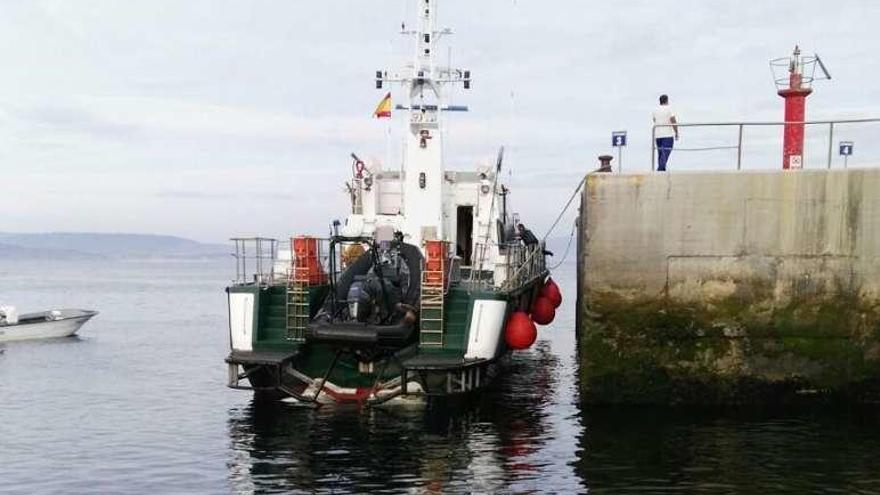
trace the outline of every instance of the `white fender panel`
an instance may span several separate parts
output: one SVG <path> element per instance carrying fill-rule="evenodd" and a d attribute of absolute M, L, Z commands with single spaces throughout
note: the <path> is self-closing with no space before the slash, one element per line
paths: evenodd
<path fill-rule="evenodd" d="M 504 325 L 507 306 L 507 301 L 489 300 L 475 300 L 469 330 L 467 351 L 465 355 L 465 359 L 492 359 L 496 357 Z"/>
<path fill-rule="evenodd" d="M 229 296 L 229 314 L 231 345 L 233 350 L 246 351 L 253 351 L 253 337 L 254 295 L 247 293 L 231 293 Z"/>

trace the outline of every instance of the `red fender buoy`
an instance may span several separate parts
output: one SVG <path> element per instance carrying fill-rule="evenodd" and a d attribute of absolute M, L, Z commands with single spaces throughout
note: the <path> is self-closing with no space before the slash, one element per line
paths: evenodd
<path fill-rule="evenodd" d="M 540 296 L 532 303 L 532 318 L 534 322 L 543 325 L 548 325 L 555 319 L 555 309 L 552 302 L 548 297 Z"/>
<path fill-rule="evenodd" d="M 552 278 L 548 278 L 546 282 L 542 288 L 540 292 L 540 296 L 545 297 L 550 300 L 554 304 L 554 308 L 558 308 L 562 302 L 562 298 L 561 291 L 558 286 Z"/>
<path fill-rule="evenodd" d="M 521 350 L 528 349 L 535 341 L 537 337 L 537 330 L 535 325 L 524 311 L 516 311 L 509 317 L 505 330 L 505 339 L 509 347 L 514 350 Z"/>

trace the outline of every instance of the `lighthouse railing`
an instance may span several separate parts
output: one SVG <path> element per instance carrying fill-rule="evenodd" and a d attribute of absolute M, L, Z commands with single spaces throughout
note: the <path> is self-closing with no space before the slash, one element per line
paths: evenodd
<path fill-rule="evenodd" d="M 707 128 L 730 127 L 737 128 L 737 139 L 735 145 L 695 147 L 681 147 L 675 146 L 671 149 L 677 152 L 684 151 L 688 152 L 695 151 L 736 150 L 736 170 L 742 170 L 742 165 L 744 145 L 744 130 L 753 127 L 773 127 L 797 125 L 806 126 L 827 126 L 827 168 L 831 170 L 833 161 L 834 139 L 836 126 L 848 124 L 863 124 L 880 123 L 880 118 L 860 118 L 858 119 L 846 119 L 799 121 L 788 122 L 782 121 L 745 121 L 723 122 L 695 122 L 671 124 L 656 124 L 652 126 L 651 151 L 651 170 L 656 171 L 657 150 L 656 133 L 658 128 L 672 127 L 691 128 Z"/>

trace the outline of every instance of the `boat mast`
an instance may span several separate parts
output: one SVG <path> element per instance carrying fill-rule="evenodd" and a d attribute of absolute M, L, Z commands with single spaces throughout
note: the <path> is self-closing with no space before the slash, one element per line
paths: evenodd
<path fill-rule="evenodd" d="M 442 114 L 447 111 L 466 111 L 465 107 L 446 107 L 446 86 L 461 83 L 466 89 L 470 89 L 470 71 L 439 66 L 435 62 L 435 49 L 439 39 L 453 32 L 449 29 L 437 29 L 436 24 L 436 15 L 438 0 L 415 0 L 418 6 L 418 15 L 416 29 L 408 30 L 403 26 L 402 33 L 416 38 L 413 62 L 397 72 L 377 71 L 377 88 L 382 88 L 384 83 L 399 83 L 406 92 L 407 106 L 399 105 L 395 109 L 409 112 L 405 125 L 404 156 L 402 183 L 402 199 L 403 231 L 409 242 L 418 246 L 426 239 L 448 240 L 444 227 L 444 184 Z"/>

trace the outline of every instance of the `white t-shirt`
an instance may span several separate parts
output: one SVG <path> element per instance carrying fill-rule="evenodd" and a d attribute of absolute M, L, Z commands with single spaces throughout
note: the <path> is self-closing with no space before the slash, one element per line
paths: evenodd
<path fill-rule="evenodd" d="M 653 120 L 656 125 L 665 124 L 672 124 L 672 119 L 675 115 L 670 105 L 660 105 L 653 111 Z M 657 138 L 663 138 L 674 137 L 675 133 L 673 127 L 669 126 L 663 127 L 656 127 L 654 136 Z"/>

